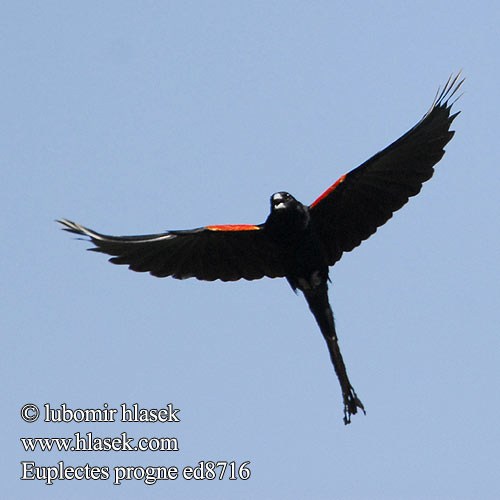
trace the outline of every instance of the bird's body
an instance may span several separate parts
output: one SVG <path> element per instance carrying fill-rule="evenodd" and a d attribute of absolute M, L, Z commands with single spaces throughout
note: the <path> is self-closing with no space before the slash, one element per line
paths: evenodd
<path fill-rule="evenodd" d="M 286 192 L 275 193 L 271 198 L 271 211 L 265 222 L 259 225 L 236 225 L 208 226 L 191 230 L 171 231 L 153 235 L 116 237 L 101 234 L 64 219 L 59 221 L 68 231 L 89 237 L 96 246 L 93 250 L 111 255 L 110 261 L 117 264 L 125 264 L 135 271 L 148 272 L 157 277 L 171 276 L 180 279 L 194 277 L 203 280 L 234 281 L 240 279 L 254 280 L 264 277 L 285 277 L 294 291 L 302 291 L 325 339 L 343 394 L 345 423 L 349 423 L 351 415 L 364 408 L 351 385 L 339 348 L 332 310 L 328 298 L 329 267 L 339 260 L 343 252 L 352 250 L 373 233 L 413 196 L 419 192 L 423 183 L 432 176 L 434 166 L 444 154 L 444 147 L 455 134 L 448 129 L 456 115 L 450 115 L 449 100 L 463 83 L 456 77 L 449 81 L 428 112 L 417 125 L 395 142 L 360 166 L 339 179 L 308 207 Z"/>
<path fill-rule="evenodd" d="M 311 219 L 308 207 L 299 202 L 291 195 L 285 192 L 275 193 L 271 198 L 271 213 L 264 224 L 263 229 L 270 241 L 280 249 L 284 266 L 285 276 L 294 290 L 310 287 L 314 287 L 316 282 L 325 282 L 328 278 L 328 268 L 326 252 L 311 225 Z"/>

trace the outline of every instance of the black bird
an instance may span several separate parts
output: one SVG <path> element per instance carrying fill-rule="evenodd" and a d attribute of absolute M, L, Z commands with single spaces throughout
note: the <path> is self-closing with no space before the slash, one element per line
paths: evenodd
<path fill-rule="evenodd" d="M 101 234 L 65 219 L 59 221 L 67 231 L 89 237 L 95 248 L 89 249 L 111 255 L 110 262 L 129 266 L 131 270 L 149 273 L 155 277 L 192 278 L 209 281 L 255 280 L 266 276 L 272 278 L 285 277 L 294 291 L 302 291 L 325 339 L 342 391 L 344 407 L 344 423 L 350 423 L 352 415 L 364 407 L 350 383 L 339 347 L 333 316 L 328 297 L 329 268 L 341 258 L 343 252 L 351 251 L 371 235 L 413 196 L 419 193 L 423 183 L 433 176 L 433 166 L 443 157 L 445 145 L 454 137 L 449 125 L 459 113 L 449 114 L 453 103 L 448 103 L 463 83 L 458 74 L 450 79 L 435 99 L 430 109 L 418 123 L 399 139 L 358 167 L 339 179 L 309 206 L 303 205 L 287 192 L 279 192 L 271 195 L 271 211 L 266 221 L 258 225 L 213 225 L 190 230 L 173 230 L 158 234 L 138 236 L 110 236 Z"/>

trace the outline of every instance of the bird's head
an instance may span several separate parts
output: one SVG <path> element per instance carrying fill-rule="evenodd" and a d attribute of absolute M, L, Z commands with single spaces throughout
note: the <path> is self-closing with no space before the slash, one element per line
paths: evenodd
<path fill-rule="evenodd" d="M 288 229 L 301 230 L 306 228 L 309 223 L 309 215 L 308 208 L 298 201 L 290 194 L 286 192 L 277 192 L 272 195 L 270 200 L 271 206 L 271 213 L 268 220 L 274 221 L 273 223 Z"/>
<path fill-rule="evenodd" d="M 292 195 L 286 192 L 277 192 L 272 195 L 270 200 L 271 204 L 271 211 L 274 212 L 274 211 L 289 210 L 295 207 L 300 204 Z"/>

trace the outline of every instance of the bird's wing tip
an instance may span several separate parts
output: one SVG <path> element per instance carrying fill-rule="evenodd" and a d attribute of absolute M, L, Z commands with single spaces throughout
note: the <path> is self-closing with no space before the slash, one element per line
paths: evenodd
<path fill-rule="evenodd" d="M 450 105 L 450 100 L 457 92 L 461 88 L 465 81 L 465 77 L 461 78 L 462 74 L 462 70 L 459 70 L 455 76 L 452 72 L 446 84 L 438 95 L 431 109 L 435 107 L 441 107 L 451 108 L 456 101 L 460 98 L 462 94 L 460 94 Z"/>
<path fill-rule="evenodd" d="M 93 240 L 100 239 L 101 235 L 85 227 L 78 223 L 69 220 L 64 218 L 59 219 L 55 221 L 62 225 L 62 229 L 69 232 L 83 236 L 89 237 Z M 83 239 L 82 237 L 77 239 Z"/>
<path fill-rule="evenodd" d="M 439 86 L 431 106 L 422 119 L 422 121 L 426 118 L 437 108 L 444 108 L 448 111 L 464 93 L 459 94 L 451 103 L 450 100 L 462 86 L 465 81 L 465 77 L 460 78 L 462 75 L 462 69 L 455 74 L 457 75 L 451 74 L 443 88 Z M 452 116 L 455 117 L 458 113 Z"/>
<path fill-rule="evenodd" d="M 63 230 L 71 232 L 81 232 L 79 231 L 78 230 L 78 224 L 74 222 L 64 218 L 60 218 L 62 219 L 57 219 L 54 221 L 61 225 Z"/>

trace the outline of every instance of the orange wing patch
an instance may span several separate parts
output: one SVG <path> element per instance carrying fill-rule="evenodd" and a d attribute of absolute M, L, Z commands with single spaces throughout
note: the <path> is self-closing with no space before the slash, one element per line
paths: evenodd
<path fill-rule="evenodd" d="M 310 208 L 314 207 L 318 203 L 325 198 L 338 187 L 338 185 L 342 183 L 345 179 L 347 174 L 344 174 L 330 187 L 320 196 L 310 205 Z"/>
<path fill-rule="evenodd" d="M 238 231 L 259 230 L 259 226 L 251 225 L 213 225 L 211 226 L 206 226 L 206 229 L 213 231 Z"/>

